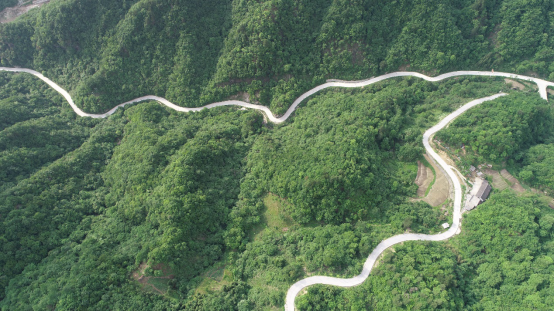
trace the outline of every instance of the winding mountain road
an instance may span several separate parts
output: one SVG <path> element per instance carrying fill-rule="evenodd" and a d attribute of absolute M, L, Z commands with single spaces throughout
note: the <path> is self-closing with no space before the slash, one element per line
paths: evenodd
<path fill-rule="evenodd" d="M 456 175 L 449 165 L 432 149 L 429 143 L 431 136 L 443 128 L 460 115 L 470 109 L 486 101 L 489 101 L 508 94 L 502 93 L 491 96 L 474 100 L 464 105 L 460 108 L 446 117 L 436 125 L 425 132 L 423 136 L 423 143 L 427 152 L 445 171 L 453 183 L 455 192 L 453 219 L 453 223 L 449 230 L 439 234 L 434 235 L 422 234 L 402 234 L 394 236 L 383 241 L 377 246 L 369 256 L 364 264 L 363 269 L 360 275 L 348 279 L 320 276 L 315 276 L 304 279 L 292 285 L 289 289 L 286 298 L 285 311 L 294 311 L 294 305 L 295 299 L 298 294 L 303 288 L 316 284 L 323 284 L 344 287 L 350 287 L 360 285 L 369 275 L 377 259 L 387 248 L 400 243 L 408 241 L 440 241 L 445 240 L 457 234 L 461 224 L 461 211 L 462 191 L 460 183 Z"/>
<path fill-rule="evenodd" d="M 332 81 L 318 86 L 306 92 L 296 99 L 283 116 L 276 118 L 267 107 L 234 100 L 219 102 L 196 108 L 187 108 L 178 106 L 161 97 L 153 96 L 145 96 L 120 104 L 103 114 L 90 114 L 84 112 L 76 106 L 68 92 L 40 73 L 30 69 L 0 67 L 0 71 L 29 73 L 44 81 L 64 97 L 79 116 L 95 118 L 104 118 L 111 115 L 120 107 L 133 103 L 149 100 L 153 100 L 181 112 L 193 112 L 220 106 L 235 105 L 262 111 L 272 123 L 281 123 L 287 120 L 301 102 L 310 96 L 324 89 L 331 87 L 343 87 L 348 88 L 361 87 L 391 78 L 398 77 L 412 76 L 434 82 L 457 76 L 483 76 L 504 77 L 529 81 L 536 83 L 541 97 L 547 100 L 547 86 L 554 86 L 554 83 L 536 78 L 508 73 L 476 71 L 459 71 L 447 73 L 432 78 L 416 72 L 394 72 L 363 81 L 350 82 L 346 81 Z M 450 167 L 431 147 L 429 143 L 430 137 L 464 112 L 486 101 L 492 100 L 508 94 L 500 93 L 492 96 L 471 101 L 446 117 L 436 125 L 425 132 L 423 136 L 423 143 L 428 153 L 445 171 L 453 183 L 455 191 L 453 221 L 452 226 L 446 231 L 437 235 L 419 234 L 403 234 L 391 237 L 381 242 L 369 256 L 364 264 L 363 269 L 360 275 L 348 279 L 320 276 L 314 276 L 301 280 L 290 287 L 286 297 L 285 310 L 294 311 L 294 301 L 299 292 L 306 287 L 316 284 L 324 284 L 343 287 L 350 287 L 360 285 L 369 275 L 378 257 L 388 248 L 399 243 L 418 240 L 425 241 L 440 241 L 445 240 L 459 233 L 461 225 L 461 209 L 462 191 L 458 178 Z"/>
<path fill-rule="evenodd" d="M 317 86 L 303 94 L 295 100 L 283 116 L 279 117 L 275 117 L 271 111 L 267 107 L 236 100 L 231 100 L 218 102 L 195 108 L 187 108 L 176 105 L 164 98 L 151 95 L 140 97 L 118 105 L 107 112 L 102 114 L 92 114 L 83 112 L 80 108 L 76 106 L 68 92 L 55 83 L 38 72 L 30 69 L 22 68 L 18 68 L 0 67 L 0 71 L 17 72 L 29 73 L 37 77 L 45 82 L 61 94 L 65 98 L 72 108 L 79 116 L 95 118 L 104 118 L 113 114 L 118 108 L 130 104 L 150 100 L 154 100 L 177 111 L 184 112 L 190 112 L 199 111 L 205 108 L 212 108 L 220 106 L 227 106 L 232 105 L 245 107 L 262 111 L 272 123 L 281 123 L 287 120 L 301 102 L 310 96 L 326 88 L 335 87 L 354 88 L 361 87 L 391 78 L 411 76 L 434 82 L 453 77 L 462 76 L 481 76 L 504 77 L 529 81 L 536 83 L 540 94 L 543 99 L 547 100 L 547 87 L 550 86 L 554 87 L 554 83 L 545 80 L 532 77 L 508 73 L 498 72 L 474 71 L 457 71 L 443 74 L 436 77 L 431 77 L 415 72 L 395 72 L 383 75 L 362 81 L 348 82 L 350 81 L 338 81 L 328 82 L 321 85 Z"/>

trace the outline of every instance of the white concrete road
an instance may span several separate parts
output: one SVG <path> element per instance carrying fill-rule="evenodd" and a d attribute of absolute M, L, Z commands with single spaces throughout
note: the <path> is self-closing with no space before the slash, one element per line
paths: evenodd
<path fill-rule="evenodd" d="M 352 278 L 348 279 L 320 276 L 315 276 L 304 279 L 292 285 L 289 289 L 286 297 L 285 308 L 286 311 L 294 311 L 294 306 L 295 298 L 303 288 L 316 284 L 322 284 L 345 287 L 350 287 L 360 285 L 369 275 L 378 257 L 388 248 L 396 244 L 408 241 L 438 241 L 445 240 L 457 234 L 458 230 L 461 226 L 461 212 L 462 190 L 456 174 L 451 168 L 430 146 L 429 140 L 432 135 L 440 130 L 460 115 L 471 108 L 484 102 L 492 100 L 508 94 L 502 93 L 491 96 L 475 100 L 468 103 L 449 115 L 433 127 L 427 130 L 423 136 L 423 143 L 427 152 L 445 171 L 450 179 L 453 183 L 455 192 L 453 215 L 453 223 L 448 230 L 442 233 L 434 235 L 422 234 L 403 234 L 394 236 L 383 241 L 374 249 L 365 262 L 361 274 Z"/>
<path fill-rule="evenodd" d="M 479 71 L 457 71 L 443 74 L 436 77 L 431 77 L 415 72 L 396 72 L 383 75 L 363 81 L 347 82 L 349 81 L 338 81 L 328 82 L 313 88 L 303 94 L 295 100 L 284 115 L 280 117 L 275 117 L 267 107 L 235 100 L 223 101 L 210 104 L 196 108 L 189 108 L 178 106 L 163 98 L 157 96 L 149 95 L 138 98 L 118 105 L 107 112 L 102 114 L 92 114 L 86 113 L 76 106 L 68 92 L 55 83 L 38 72 L 30 69 L 22 68 L 16 68 L 0 67 L 0 71 L 21 72 L 32 74 L 44 81 L 63 96 L 79 116 L 95 118 L 104 118 L 114 113 L 120 107 L 133 103 L 150 100 L 154 100 L 177 111 L 184 112 L 199 111 L 205 108 L 209 108 L 232 105 L 241 106 L 262 111 L 272 123 L 281 123 L 287 120 L 301 102 L 310 96 L 324 89 L 331 87 L 339 87 L 350 88 L 361 87 L 375 83 L 389 78 L 411 76 L 418 77 L 425 80 L 434 82 L 453 77 L 460 76 L 497 76 L 524 80 L 533 82 L 537 84 L 540 94 L 543 99 L 547 99 L 547 86 L 554 86 L 554 83 L 540 79 L 531 77 L 508 73 Z"/>
<path fill-rule="evenodd" d="M 235 105 L 262 111 L 272 123 L 281 123 L 287 120 L 301 102 L 305 99 L 321 90 L 331 87 L 341 87 L 350 88 L 366 86 L 389 78 L 398 77 L 412 76 L 435 82 L 448 78 L 459 76 L 497 76 L 530 81 L 536 83 L 542 98 L 547 99 L 547 86 L 554 86 L 554 83 L 536 78 L 508 73 L 476 71 L 459 71 L 446 73 L 436 77 L 431 77 L 415 72 L 394 72 L 363 81 L 350 82 L 346 81 L 332 81 L 318 86 L 308 91 L 295 100 L 284 115 L 276 118 L 267 107 L 234 100 L 219 102 L 196 108 L 187 108 L 178 106 L 161 97 L 153 96 L 145 96 L 120 104 L 103 114 L 90 114 L 84 112 L 76 106 L 68 92 L 40 73 L 30 69 L 0 67 L 0 71 L 21 72 L 32 74 L 44 81 L 64 97 L 79 116 L 97 118 L 104 118 L 112 114 L 120 107 L 133 103 L 149 100 L 154 100 L 173 109 L 183 112 L 199 111 L 205 108 L 211 108 L 220 106 Z M 492 96 L 475 100 L 463 106 L 448 116 L 435 126 L 426 131 L 423 136 L 423 142 L 427 151 L 447 173 L 455 188 L 453 224 L 447 231 L 436 235 L 416 234 L 404 234 L 395 236 L 382 241 L 367 258 L 360 275 L 349 279 L 345 279 L 321 276 L 315 276 L 304 279 L 292 285 L 287 294 L 286 299 L 285 310 L 290 311 L 294 310 L 294 301 L 299 292 L 305 287 L 316 284 L 324 284 L 345 287 L 350 287 L 359 285 L 368 277 L 375 262 L 380 254 L 389 247 L 402 242 L 415 240 L 438 241 L 448 239 L 459 232 L 461 224 L 461 201 L 462 197 L 460 184 L 454 172 L 437 153 L 433 151 L 429 143 L 430 136 L 444 127 L 461 114 L 469 109 L 486 101 L 495 99 L 506 94 L 500 93 Z"/>

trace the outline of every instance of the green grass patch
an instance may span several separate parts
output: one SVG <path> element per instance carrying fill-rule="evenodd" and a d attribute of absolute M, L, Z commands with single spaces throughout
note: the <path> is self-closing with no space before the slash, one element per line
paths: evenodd
<path fill-rule="evenodd" d="M 287 212 L 291 205 L 287 201 L 272 193 L 268 193 L 263 199 L 264 205 L 264 209 L 261 215 L 260 222 L 254 228 L 250 234 L 250 240 L 253 241 L 259 240 L 261 235 L 268 230 L 277 230 L 285 232 L 300 227 L 301 225 L 292 219 L 292 218 Z M 316 227 L 324 224 L 313 220 L 308 223 L 301 226 L 303 227 Z"/>
<path fill-rule="evenodd" d="M 201 294 L 205 294 L 211 292 L 220 290 L 226 285 L 230 285 L 233 280 L 232 273 L 228 270 L 229 264 L 228 254 L 225 254 L 222 260 L 218 261 L 204 272 L 201 277 L 202 279 L 199 285 L 194 292 Z"/>
<path fill-rule="evenodd" d="M 432 188 L 436 180 L 436 172 L 434 168 L 427 160 L 423 155 L 421 158 L 420 156 L 420 162 L 422 162 L 424 166 L 431 169 L 433 173 L 433 179 L 427 189 L 425 193 L 425 196 L 427 196 Z"/>
<path fill-rule="evenodd" d="M 283 229 L 288 228 L 296 224 L 292 219 L 285 211 L 285 205 L 288 205 L 284 200 L 273 194 L 269 193 L 263 200 L 266 210 L 263 215 L 266 222 L 267 226 L 275 228 Z"/>

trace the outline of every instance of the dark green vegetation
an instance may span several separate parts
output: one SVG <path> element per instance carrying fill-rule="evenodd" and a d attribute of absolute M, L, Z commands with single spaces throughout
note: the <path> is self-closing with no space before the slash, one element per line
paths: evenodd
<path fill-rule="evenodd" d="M 4 10 L 7 7 L 11 7 L 17 5 L 18 1 L 19 0 L 0 0 L 0 11 Z"/>
<path fill-rule="evenodd" d="M 529 197 L 518 197 L 510 191 L 495 194 L 470 214 L 464 217 L 463 232 L 446 243 L 422 243 L 410 242 L 394 247 L 395 252 L 388 252 L 380 259 L 380 263 L 362 286 L 346 289 L 323 286 L 309 287 L 308 294 L 297 298 L 297 308 L 304 310 L 547 310 L 554 305 L 554 283 L 551 278 L 554 267 L 554 213 L 533 195 Z"/>
<path fill-rule="evenodd" d="M 228 107 L 188 114 L 178 113 L 151 102 L 131 106 L 102 121 L 77 117 L 60 96 L 33 76 L 9 73 L 0 77 L 0 310 L 262 310 L 283 308 L 286 289 L 298 279 L 315 274 L 350 276 L 358 274 L 368 253 L 383 239 L 405 231 L 435 233 L 448 217 L 438 209 L 409 199 L 415 195 L 416 162 L 422 151 L 422 132 L 464 102 L 508 89 L 501 79 L 458 78 L 436 84 L 414 79 L 394 79 L 357 90 L 330 89 L 307 100 L 284 125 L 264 125 L 260 113 Z M 494 69 L 552 78 L 553 1 L 352 1 L 340 0 L 306 1 L 58 0 L 0 27 L 0 61 L 2 65 L 35 68 L 70 91 L 77 104 L 87 112 L 102 112 L 119 103 L 148 94 L 160 95 L 182 106 L 197 106 L 231 97 L 250 98 L 282 114 L 299 94 L 329 78 L 360 79 L 404 68 L 432 74 L 459 69 Z M 317 286 L 298 302 L 304 309 L 547 309 L 551 307 L 552 217 L 534 198 L 518 198 L 503 192 L 469 216 L 464 235 L 449 244 L 405 244 L 383 258 L 374 275 L 362 287 L 329 291 Z M 476 141 L 476 157 L 511 161 L 525 168 L 519 175 L 549 189 L 547 176 L 533 173 L 550 164 L 548 148 L 537 143 L 550 144 L 551 111 L 535 93 L 509 96 L 491 103 L 485 115 L 473 114 L 466 122 L 471 125 L 488 115 L 482 139 L 464 131 L 469 145 Z"/>
<path fill-rule="evenodd" d="M 551 193 L 554 189 L 554 121 L 554 111 L 551 106 L 537 95 L 525 95 L 521 93 L 516 93 L 479 106 L 469 111 L 455 120 L 447 129 L 443 130 L 436 135 L 436 139 L 443 140 L 449 148 L 451 153 L 461 156 L 460 166 L 467 170 L 471 164 L 475 166 L 487 162 L 501 167 L 506 166 L 527 185 Z M 463 143 L 465 151 L 461 149 Z"/>
<path fill-rule="evenodd" d="M 269 106 L 277 114 L 283 113 L 296 96 L 328 78 L 361 79 L 401 69 L 408 69 L 433 74 L 459 69 L 501 70 L 554 78 L 553 55 L 554 21 L 551 12 L 554 7 L 552 0 L 513 0 L 505 1 L 463 0 L 405 1 L 343 0 L 269 0 L 265 1 L 229 0 L 56 0 L 40 9 L 24 15 L 14 22 L 0 26 L 0 61 L 2 65 L 28 67 L 42 72 L 69 90 L 78 105 L 88 112 L 103 112 L 117 104 L 147 94 L 162 96 L 182 106 L 198 106 L 247 92 L 250 100 Z"/>
<path fill-rule="evenodd" d="M 16 116 L 21 108 L 31 110 L 30 117 L 0 131 L 3 142 L 18 137 L 27 145 L 2 146 L 3 158 L 20 157 L 18 164 L 7 164 L 7 169 L 28 163 L 22 154 L 38 158 L 22 170 L 7 171 L 2 183 L 0 211 L 2 225 L 0 235 L 1 249 L 2 286 L 12 285 L 13 292 L 2 293 L 2 304 L 11 309 L 112 309 L 169 309 L 171 302 L 141 292 L 130 280 L 130 274 L 141 262 L 167 263 L 181 279 L 186 280 L 219 258 L 225 247 L 222 233 L 225 228 L 228 212 L 236 200 L 242 173 L 241 164 L 249 145 L 248 137 L 259 130 L 262 118 L 258 113 L 234 111 L 230 114 L 221 114 L 219 109 L 195 114 L 177 114 L 154 103 L 147 103 L 121 111 L 104 121 L 77 117 L 69 108 L 52 105 L 64 102 L 42 84 L 41 88 L 29 87 L 30 96 L 18 94 L 3 101 L 5 111 Z M 55 147 L 63 125 L 69 129 L 63 138 L 71 143 L 60 152 Z M 16 90 L 23 77 L 35 81 L 32 77 L 17 75 L 2 90 Z M 37 106 L 23 106 L 15 100 L 19 97 Z M 45 130 L 54 123 L 60 128 Z"/>
<path fill-rule="evenodd" d="M 437 133 L 436 138 L 443 141 L 453 148 L 460 149 L 464 145 L 467 152 L 465 159 L 474 165 L 481 164 L 487 161 L 498 163 L 507 160 L 511 163 L 521 159 L 523 153 L 532 146 L 551 140 L 554 132 L 554 112 L 551 106 L 536 94 L 532 96 L 521 94 L 515 94 L 510 96 L 502 97 L 494 101 L 485 103 L 469 111 L 458 118 L 447 128 Z"/>
<path fill-rule="evenodd" d="M 551 277 L 554 270 L 554 212 L 544 202 L 540 196 L 529 193 L 518 197 L 510 189 L 503 192 L 493 191 L 491 198 L 464 217 L 462 234 L 445 243 L 406 243 L 385 254 L 369 279 L 359 288 L 344 289 L 322 286 L 311 287 L 306 295 L 297 300 L 298 308 L 306 310 L 477 310 L 534 310 L 549 309 L 554 303 L 554 284 Z M 453 153 L 462 157 L 461 166 L 476 165 L 487 161 L 499 166 L 504 162 L 508 163 L 524 181 L 548 191 L 552 190 L 551 174 L 553 170 L 552 149 L 554 115 L 550 106 L 535 94 L 515 93 L 478 106 L 459 117 L 447 128 L 437 134 L 436 139 L 443 140 Z M 460 147 L 465 144 L 465 153 Z"/>
<path fill-rule="evenodd" d="M 120 110 L 110 118 L 99 120 L 77 117 L 59 95 L 31 75 L 5 73 L 0 76 L 4 85 L 0 92 L 2 164 L 0 214 L 2 309 L 194 309 L 219 310 L 281 308 L 287 288 L 298 279 L 311 274 L 352 275 L 358 273 L 367 254 L 384 238 L 407 231 L 437 232 L 445 218 L 440 211 L 421 202 L 411 203 L 407 199 L 415 194 L 415 161 L 422 150 L 420 139 L 422 133 L 442 115 L 474 97 L 481 97 L 504 87 L 502 83 L 487 79 L 456 80 L 435 84 L 416 79 L 396 79 L 358 90 L 346 89 L 329 90 L 304 103 L 291 120 L 283 125 L 262 125 L 262 114 L 228 107 L 188 114 L 175 112 L 156 103 L 143 103 Z"/>
<path fill-rule="evenodd" d="M 420 243 L 408 242 L 402 245 L 394 247 L 395 252 L 388 252 L 381 259 L 378 267 L 373 270 L 368 280 L 360 286 L 348 289 L 317 285 L 309 288 L 307 294 L 298 298 L 296 302 L 298 310 L 433 310 L 461 310 L 463 306 L 462 294 L 459 283 L 460 272 L 457 266 L 456 255 L 449 249 L 437 243 Z"/>

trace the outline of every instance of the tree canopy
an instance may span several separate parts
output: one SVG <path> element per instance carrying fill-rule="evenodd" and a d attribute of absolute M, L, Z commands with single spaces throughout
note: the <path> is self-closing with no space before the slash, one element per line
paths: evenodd
<path fill-rule="evenodd" d="M 511 90 L 502 80 L 485 77 L 460 77 L 434 83 L 415 78 L 395 78 L 358 89 L 332 88 L 306 99 L 284 125 L 266 124 L 261 113 L 230 106 L 182 114 L 151 101 L 131 105 L 104 119 L 79 118 L 59 94 L 29 74 L 0 73 L 0 310 L 275 310 L 283 307 L 286 290 L 300 278 L 320 274 L 347 278 L 359 273 L 368 254 L 381 240 L 404 232 L 437 233 L 452 213 L 416 200 L 417 161 L 423 152 L 421 133 L 466 102 L 502 91 L 512 94 L 469 111 L 436 136 L 457 148 L 463 143 L 473 161 L 506 161 L 523 181 L 546 191 L 552 191 L 552 109 L 536 94 Z M 89 112 L 104 112 L 115 105 L 148 94 L 162 96 L 179 105 L 195 107 L 225 99 L 239 99 L 269 107 L 275 114 L 283 114 L 298 95 L 330 78 L 362 79 L 398 70 L 412 70 L 432 75 L 453 70 L 501 70 L 554 79 L 552 1 L 526 0 L 486 1 L 252 0 L 56 0 L 0 26 L 0 65 L 28 67 L 43 73 L 69 91 L 78 106 Z M 535 197 L 496 192 L 475 211 L 465 216 L 463 233 L 451 242 L 406 243 L 385 254 L 368 280 L 360 287 L 345 289 L 315 286 L 297 300 L 302 309 L 456 310 L 467 309 L 547 309 L 553 306 L 552 276 L 552 212 Z"/>

